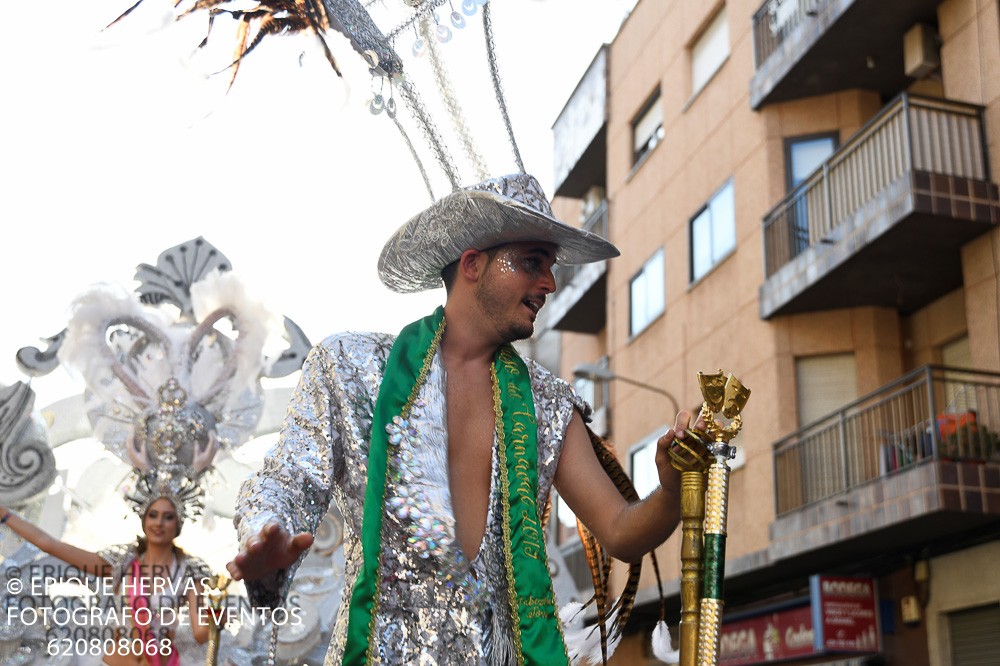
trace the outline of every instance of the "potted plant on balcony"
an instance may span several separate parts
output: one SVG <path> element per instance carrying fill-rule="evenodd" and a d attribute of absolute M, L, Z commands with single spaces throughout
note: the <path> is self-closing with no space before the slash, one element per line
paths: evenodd
<path fill-rule="evenodd" d="M 976 412 L 971 410 L 963 413 L 947 413 L 939 414 L 937 420 L 941 457 L 956 460 L 969 460 L 996 461 L 1000 460 L 1000 433 L 994 431 L 978 421 Z"/>

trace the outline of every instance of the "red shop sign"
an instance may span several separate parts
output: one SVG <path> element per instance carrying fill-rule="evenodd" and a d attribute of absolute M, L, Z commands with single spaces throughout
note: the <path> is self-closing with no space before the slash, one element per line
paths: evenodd
<path fill-rule="evenodd" d="M 816 633 L 815 639 L 817 651 L 871 653 L 880 651 L 880 634 L 878 622 L 878 605 L 875 581 L 869 578 L 855 578 L 823 576 L 810 577 L 810 586 Z"/>
<path fill-rule="evenodd" d="M 815 654 L 813 623 L 811 607 L 807 605 L 722 624 L 720 636 L 720 665 L 735 666 L 773 662 Z"/>

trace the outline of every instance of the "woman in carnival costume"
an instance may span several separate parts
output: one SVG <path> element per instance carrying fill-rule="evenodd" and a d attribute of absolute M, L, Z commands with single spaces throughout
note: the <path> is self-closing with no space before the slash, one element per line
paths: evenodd
<path fill-rule="evenodd" d="M 209 639 L 211 615 L 198 609 L 205 582 L 212 574 L 208 565 L 200 559 L 185 552 L 174 543 L 184 523 L 183 504 L 172 492 L 151 499 L 140 512 L 143 534 L 135 542 L 113 546 L 94 552 L 83 549 L 55 538 L 5 507 L 0 507 L 3 516 L 0 521 L 21 538 L 48 554 L 83 572 L 96 575 L 102 589 L 114 590 L 121 603 L 113 610 L 107 610 L 107 625 L 118 625 L 114 641 L 102 645 L 106 650 L 103 662 L 110 665 L 147 664 L 158 666 L 185 666 L 205 663 L 205 648 L 199 647 Z"/>
<path fill-rule="evenodd" d="M 84 405 L 96 439 L 134 469 L 124 497 L 142 520 L 142 535 L 136 541 L 90 552 L 54 538 L 19 516 L 0 506 L 0 522 L 46 553 L 99 578 L 102 590 L 114 591 L 118 610 L 126 621 L 119 624 L 121 639 L 103 660 L 110 664 L 144 663 L 167 666 L 203 665 L 214 618 L 200 598 L 213 573 L 205 562 L 174 544 L 184 524 L 198 517 L 204 509 L 206 476 L 221 453 L 229 454 L 250 439 L 263 411 L 261 376 L 278 377 L 299 367 L 300 348 L 309 344 L 292 321 L 285 319 L 286 347 L 278 357 L 266 358 L 263 349 L 270 339 L 280 337 L 279 319 L 247 295 L 240 279 L 229 271 L 229 261 L 201 237 L 162 252 L 155 266 L 140 265 L 136 277 L 141 283 L 135 294 L 109 282 L 93 286 L 74 300 L 69 324 L 45 352 L 29 347 L 18 352 L 19 365 L 28 375 L 43 375 L 60 363 L 81 375 L 85 382 Z"/>

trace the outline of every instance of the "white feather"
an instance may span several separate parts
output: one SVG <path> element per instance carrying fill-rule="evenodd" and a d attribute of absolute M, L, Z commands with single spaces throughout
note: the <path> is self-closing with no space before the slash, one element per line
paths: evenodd
<path fill-rule="evenodd" d="M 114 377 L 113 362 L 108 355 L 106 328 L 109 321 L 126 318 L 136 319 L 167 337 L 166 331 L 170 321 L 164 313 L 146 308 L 131 294 L 118 284 L 102 283 L 92 287 L 78 296 L 71 305 L 72 314 L 67 327 L 66 338 L 58 353 L 59 361 L 80 374 L 92 392 L 103 393 L 103 398 L 109 402 L 119 401 L 139 408 L 144 407 L 117 380 L 109 381 Z M 158 383 L 140 380 L 141 386 L 150 398 L 154 399 Z M 170 366 L 169 358 L 149 358 L 151 365 Z M 159 368 L 158 374 L 169 374 L 169 368 Z"/>
<path fill-rule="evenodd" d="M 201 321 L 218 309 L 228 309 L 234 313 L 239 334 L 236 349 L 236 372 L 230 384 L 230 401 L 236 401 L 244 390 L 254 388 L 262 372 L 266 370 L 270 363 L 264 356 L 264 350 L 274 333 L 282 330 L 280 319 L 260 302 L 249 297 L 244 283 L 235 273 L 215 270 L 191 286 L 192 307 L 196 320 Z"/>
<path fill-rule="evenodd" d="M 652 633 L 652 654 L 659 660 L 668 664 L 679 664 L 679 651 L 675 650 L 672 641 L 667 624 L 661 620 L 656 625 Z"/>
<path fill-rule="evenodd" d="M 582 628 L 583 622 L 583 617 L 582 612 L 585 608 L 583 604 L 578 602 L 570 602 L 561 607 L 559 614 L 560 621 L 565 631 L 572 631 Z"/>
<path fill-rule="evenodd" d="M 576 629 L 567 629 L 564 622 L 564 636 L 566 643 L 568 655 L 573 666 L 582 666 L 590 664 L 598 665 L 602 663 L 601 637 L 598 625 L 592 625 Z M 621 640 L 622 636 L 620 632 L 616 634 L 609 631 L 607 646 L 607 655 L 610 659 Z M 617 614 L 617 611 L 607 617 L 606 624 L 610 628 Z M 564 613 L 571 604 L 567 604 L 560 612 L 560 619 L 563 619 Z"/>

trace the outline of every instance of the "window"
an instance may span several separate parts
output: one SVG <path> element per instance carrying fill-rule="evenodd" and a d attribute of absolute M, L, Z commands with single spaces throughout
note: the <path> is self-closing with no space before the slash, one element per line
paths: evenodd
<path fill-rule="evenodd" d="M 799 425 L 803 426 L 812 422 L 845 406 L 857 397 L 856 363 L 853 353 L 845 353 L 796 358 L 796 376 L 797 384 Z"/>
<path fill-rule="evenodd" d="M 841 409 L 857 397 L 856 363 L 853 353 L 843 353 L 795 358 L 799 425 L 804 426 Z M 830 496 L 843 489 L 848 473 L 844 466 L 846 461 L 838 436 L 815 438 L 798 452 L 803 499 L 808 502 Z M 883 449 L 882 456 L 891 455 L 890 451 Z"/>
<path fill-rule="evenodd" d="M 731 178 L 691 220 L 691 282 L 698 280 L 735 248 L 735 211 L 733 182 Z"/>
<path fill-rule="evenodd" d="M 724 6 L 721 11 L 714 17 L 708 26 L 691 48 L 691 66 L 692 96 L 700 91 L 722 65 L 729 55 L 729 36 L 726 10 Z"/>
<path fill-rule="evenodd" d="M 659 435 L 654 433 L 629 450 L 629 471 L 634 486 L 640 498 L 646 498 L 659 484 L 659 479 L 655 461 L 656 445 Z M 665 426 L 661 429 L 660 434 L 666 430 Z"/>
<path fill-rule="evenodd" d="M 785 143 L 786 177 L 788 191 L 791 192 L 803 182 L 830 157 L 837 147 L 837 135 L 834 133 L 787 139 Z M 808 217 L 808 199 L 803 195 L 798 198 L 789 210 L 790 220 L 788 226 L 792 251 L 792 256 L 796 256 L 805 250 L 810 244 Z"/>
<path fill-rule="evenodd" d="M 633 164 L 639 163 L 658 143 L 664 137 L 662 106 L 660 102 L 660 93 L 658 89 L 645 106 L 632 125 L 633 131 Z"/>
<path fill-rule="evenodd" d="M 556 523 L 555 530 L 556 528 L 555 540 L 557 545 L 560 545 L 578 540 L 577 521 L 576 515 L 568 505 L 557 493 L 553 493 L 554 497 Z"/>
<path fill-rule="evenodd" d="M 996 655 L 1000 653 L 1000 607 L 995 602 L 977 608 L 948 612 L 948 635 L 950 636 L 952 664 L 956 666 L 983 666 L 996 663 Z"/>
<path fill-rule="evenodd" d="M 607 390 L 608 382 L 605 380 L 596 380 L 585 377 L 576 377 L 572 382 L 572 386 L 575 392 L 583 399 L 596 411 L 604 407 L 608 404 Z"/>
<path fill-rule="evenodd" d="M 791 191 L 822 165 L 825 160 L 830 157 L 837 147 L 837 135 L 834 133 L 815 136 L 786 139 L 786 169 L 788 190 Z"/>
<path fill-rule="evenodd" d="M 978 402 L 976 394 L 976 385 L 969 383 L 962 373 L 946 373 L 946 381 L 944 385 L 944 411 L 956 413 L 978 411 Z M 971 348 L 968 335 L 964 335 L 941 346 L 941 361 L 944 366 L 955 368 L 973 368 Z"/>
<path fill-rule="evenodd" d="M 664 294 L 664 250 L 660 247 L 644 265 L 642 269 L 630 282 L 630 320 L 629 335 L 635 335 L 642 331 L 657 317 L 663 313 L 665 301 Z"/>
<path fill-rule="evenodd" d="M 593 408 L 595 403 L 595 383 L 592 379 L 581 377 L 573 379 L 572 386 L 575 392 L 589 405 Z"/>
<path fill-rule="evenodd" d="M 603 357 L 595 364 L 584 364 L 574 369 L 575 378 L 572 383 L 574 391 L 589 404 L 592 409 L 591 418 L 589 425 L 591 431 L 600 437 L 607 437 L 609 433 L 608 414 L 608 392 L 609 380 L 600 378 L 599 370 L 595 370 L 595 376 L 588 376 L 584 373 L 591 372 L 590 368 L 602 369 L 607 371 L 607 357 Z"/>

